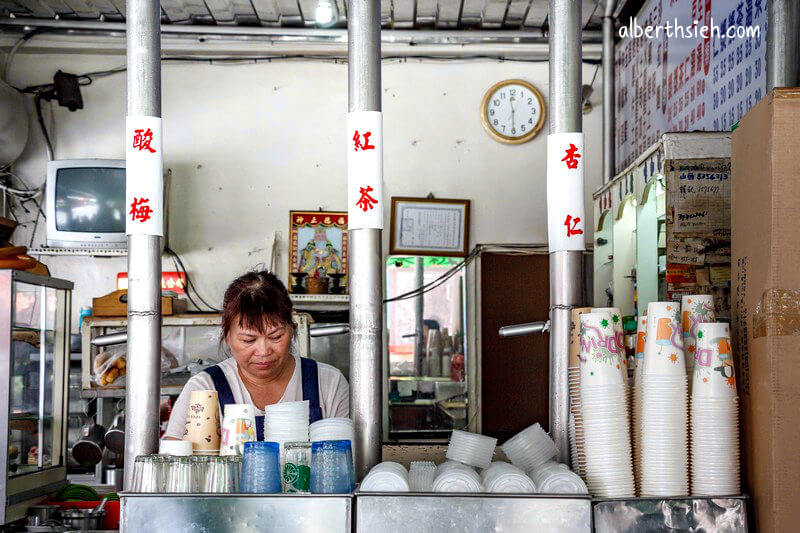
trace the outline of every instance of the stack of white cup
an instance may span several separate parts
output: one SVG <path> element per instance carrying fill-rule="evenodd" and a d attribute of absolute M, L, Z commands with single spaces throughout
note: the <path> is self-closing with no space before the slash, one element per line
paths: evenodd
<path fill-rule="evenodd" d="M 371 469 L 361 483 L 359 490 L 363 492 L 409 492 L 409 476 L 408 472 L 403 465 L 395 462 L 382 462 Z"/>
<path fill-rule="evenodd" d="M 581 478 L 585 479 L 586 473 L 586 464 L 584 448 L 584 434 L 580 403 L 580 314 L 591 312 L 591 308 L 574 308 L 571 313 L 570 336 L 570 352 L 568 374 L 569 398 L 570 409 L 569 418 L 569 436 L 572 468 Z"/>
<path fill-rule="evenodd" d="M 436 474 L 432 488 L 434 492 L 443 492 L 447 493 L 456 492 L 466 492 L 473 493 L 482 492 L 482 483 L 481 478 L 474 468 L 457 461 L 447 461 L 437 467 Z"/>
<path fill-rule="evenodd" d="M 412 492 L 433 492 L 433 483 L 436 476 L 437 469 L 435 463 L 428 461 L 411 461 L 409 471 L 409 487 Z"/>
<path fill-rule="evenodd" d="M 309 440 L 309 401 L 299 401 L 297 402 L 286 402 L 269 405 L 265 407 L 264 433 L 264 440 L 267 441 L 283 443 L 288 442 L 304 442 Z"/>
<path fill-rule="evenodd" d="M 640 492 L 643 497 L 662 497 L 685 496 L 689 494 L 688 461 L 688 390 L 679 308 L 675 302 L 650 302 L 647 309 L 647 327 L 642 381 L 641 414 L 641 477 Z"/>
<path fill-rule="evenodd" d="M 628 374 L 629 365 L 624 344 L 624 331 L 621 312 L 619 308 L 607 307 L 609 308 L 592 308 L 590 313 L 609 313 L 611 317 L 611 325 L 613 329 L 615 342 L 615 347 L 620 359 L 620 371 L 627 386 L 629 379 L 629 372 Z"/>
<path fill-rule="evenodd" d="M 645 311 L 644 316 L 640 317 L 637 322 L 637 333 L 635 355 L 634 361 L 635 361 L 633 386 L 632 419 L 632 432 L 633 436 L 632 440 L 634 460 L 634 477 L 638 488 L 641 486 L 641 429 L 642 407 L 642 380 L 644 364 L 644 355 L 646 339 L 647 320 Z"/>
<path fill-rule="evenodd" d="M 626 385 L 620 369 L 621 364 L 610 312 L 581 314 L 581 409 L 583 418 L 586 462 L 586 484 L 593 495 L 600 497 L 633 497 L 635 490 L 631 460 L 631 446 Z"/>
<path fill-rule="evenodd" d="M 556 457 L 558 450 L 549 435 L 541 428 L 540 424 L 535 423 L 505 442 L 501 447 L 513 465 L 527 472 Z"/>
<path fill-rule="evenodd" d="M 691 401 L 691 446 L 692 496 L 740 494 L 740 483 L 738 405 L 734 368 L 730 344 L 730 332 L 728 324 L 718 323 L 700 323 L 697 332 L 696 364 L 694 368 Z"/>
<path fill-rule="evenodd" d="M 497 439 L 482 435 L 453 429 L 446 455 L 448 460 L 457 461 L 464 464 L 480 468 L 488 468 L 495 450 Z"/>
<path fill-rule="evenodd" d="M 681 322 L 685 352 L 686 372 L 689 379 L 689 387 L 690 393 L 693 384 L 692 379 L 695 364 L 698 327 L 700 323 L 713 323 L 716 319 L 714 308 L 713 296 L 709 295 L 686 295 L 681 298 Z"/>
<path fill-rule="evenodd" d="M 506 462 L 493 462 L 488 468 L 484 469 L 481 475 L 484 491 L 494 493 L 536 493 L 536 486 L 533 481 L 526 473 L 515 466 Z"/>
<path fill-rule="evenodd" d="M 579 476 L 570 470 L 567 466 L 553 461 L 541 465 L 531 472 L 530 476 L 533 480 L 539 493 L 562 494 L 584 494 L 588 493 L 587 486 Z"/>

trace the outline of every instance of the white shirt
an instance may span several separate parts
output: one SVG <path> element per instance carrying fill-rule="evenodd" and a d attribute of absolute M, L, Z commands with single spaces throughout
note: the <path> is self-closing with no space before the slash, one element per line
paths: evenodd
<path fill-rule="evenodd" d="M 349 385 L 340 371 L 334 367 L 317 361 L 320 402 L 323 418 L 340 417 L 349 417 Z M 175 403 L 164 436 L 182 439 L 184 432 L 184 428 L 191 392 L 197 390 L 216 390 L 209 373 L 201 372 L 189 379 Z M 264 416 L 264 411 L 255 407 L 249 392 L 243 383 L 239 374 L 237 362 L 232 356 L 218 364 L 225 376 L 231 389 L 235 402 L 253 405 L 257 416 Z M 290 402 L 303 400 L 300 358 L 295 357 L 295 367 L 291 378 L 279 402 Z"/>

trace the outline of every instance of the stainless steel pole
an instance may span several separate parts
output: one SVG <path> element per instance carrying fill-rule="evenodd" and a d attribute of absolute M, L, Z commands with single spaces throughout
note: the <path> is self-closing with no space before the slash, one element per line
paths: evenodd
<path fill-rule="evenodd" d="M 416 370 L 416 375 L 420 376 L 423 375 L 423 361 L 425 357 L 426 346 L 424 332 L 424 293 L 415 298 L 415 345 L 414 362 Z M 415 266 L 415 279 L 416 281 L 415 288 L 421 288 L 424 284 L 424 257 L 416 257 Z"/>
<path fill-rule="evenodd" d="M 550 253 L 550 322 L 550 434 L 559 449 L 559 461 L 566 462 L 569 457 L 568 428 L 568 365 L 570 332 L 571 308 L 580 304 L 582 295 L 583 273 L 582 251 L 555 251 Z M 549 0 L 549 36 L 550 50 L 549 73 L 550 133 L 582 132 L 581 98 L 582 94 L 581 20 L 582 0 Z"/>
<path fill-rule="evenodd" d="M 355 461 L 356 475 L 359 480 L 381 459 L 382 402 L 383 316 L 382 300 L 383 288 L 382 229 L 356 229 L 349 231 L 350 348 L 351 412 L 355 428 Z M 349 111 L 381 111 L 381 51 L 380 0 L 348 0 L 348 69 Z"/>
<path fill-rule="evenodd" d="M 126 491 L 131 487 L 135 456 L 157 452 L 159 434 L 161 320 L 161 237 L 146 235 L 129 235 L 128 240 L 128 323 L 126 411 L 125 468 L 124 484 Z M 161 117 L 160 15 L 160 0 L 128 0 L 126 9 L 127 31 L 127 115 Z"/>
<path fill-rule="evenodd" d="M 795 87 L 800 85 L 800 3 L 796 0 L 769 0 L 768 5 L 766 73 L 767 77 L 767 92 L 776 87 Z"/>
<path fill-rule="evenodd" d="M 604 183 L 608 183 L 613 177 L 615 173 L 615 84 L 614 35 L 615 31 L 613 13 L 617 0 L 606 0 L 602 30 L 603 34 L 602 57 L 603 81 L 603 153 Z"/>

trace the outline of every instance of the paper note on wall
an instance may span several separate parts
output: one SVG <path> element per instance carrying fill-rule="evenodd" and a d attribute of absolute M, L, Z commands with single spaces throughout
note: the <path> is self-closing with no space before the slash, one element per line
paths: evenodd
<path fill-rule="evenodd" d="M 586 221 L 584 211 L 584 168 L 585 158 L 583 133 L 559 133 L 548 135 L 547 160 L 547 198 L 549 251 L 572 250 L 585 250 Z"/>
<path fill-rule="evenodd" d="M 382 127 L 382 113 L 374 111 L 364 111 L 347 114 L 347 135 L 348 201 L 349 229 L 383 229 L 383 208 L 384 204 L 383 191 L 383 173 L 382 156 L 383 150 Z"/>
<path fill-rule="evenodd" d="M 137 234 L 163 236 L 163 166 L 162 143 L 162 121 L 160 117 L 140 116 L 128 116 L 126 122 L 126 235 Z"/>
<path fill-rule="evenodd" d="M 667 187 L 669 202 L 672 211 L 671 230 L 673 234 L 713 237 L 730 237 L 730 159 L 719 160 L 683 160 L 671 164 L 667 171 Z"/>

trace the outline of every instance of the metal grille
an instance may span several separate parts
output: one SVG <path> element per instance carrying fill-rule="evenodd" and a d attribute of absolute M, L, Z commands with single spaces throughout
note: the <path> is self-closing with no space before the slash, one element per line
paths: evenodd
<path fill-rule="evenodd" d="M 425 28 L 446 29 L 505 29 L 514 30 L 537 29 L 547 24 L 548 0 L 381 0 L 381 20 L 384 28 L 403 29 Z M 162 23 L 189 24 L 250 25 L 296 27 L 315 27 L 315 11 L 318 0 L 161 0 Z M 0 0 L 0 16 L 122 22 L 124 18 L 126 0 Z M 602 0 L 583 0 L 583 22 L 585 28 L 596 29 L 600 27 L 602 14 Z M 346 0 L 336 0 L 339 13 L 336 27 L 346 27 Z"/>

